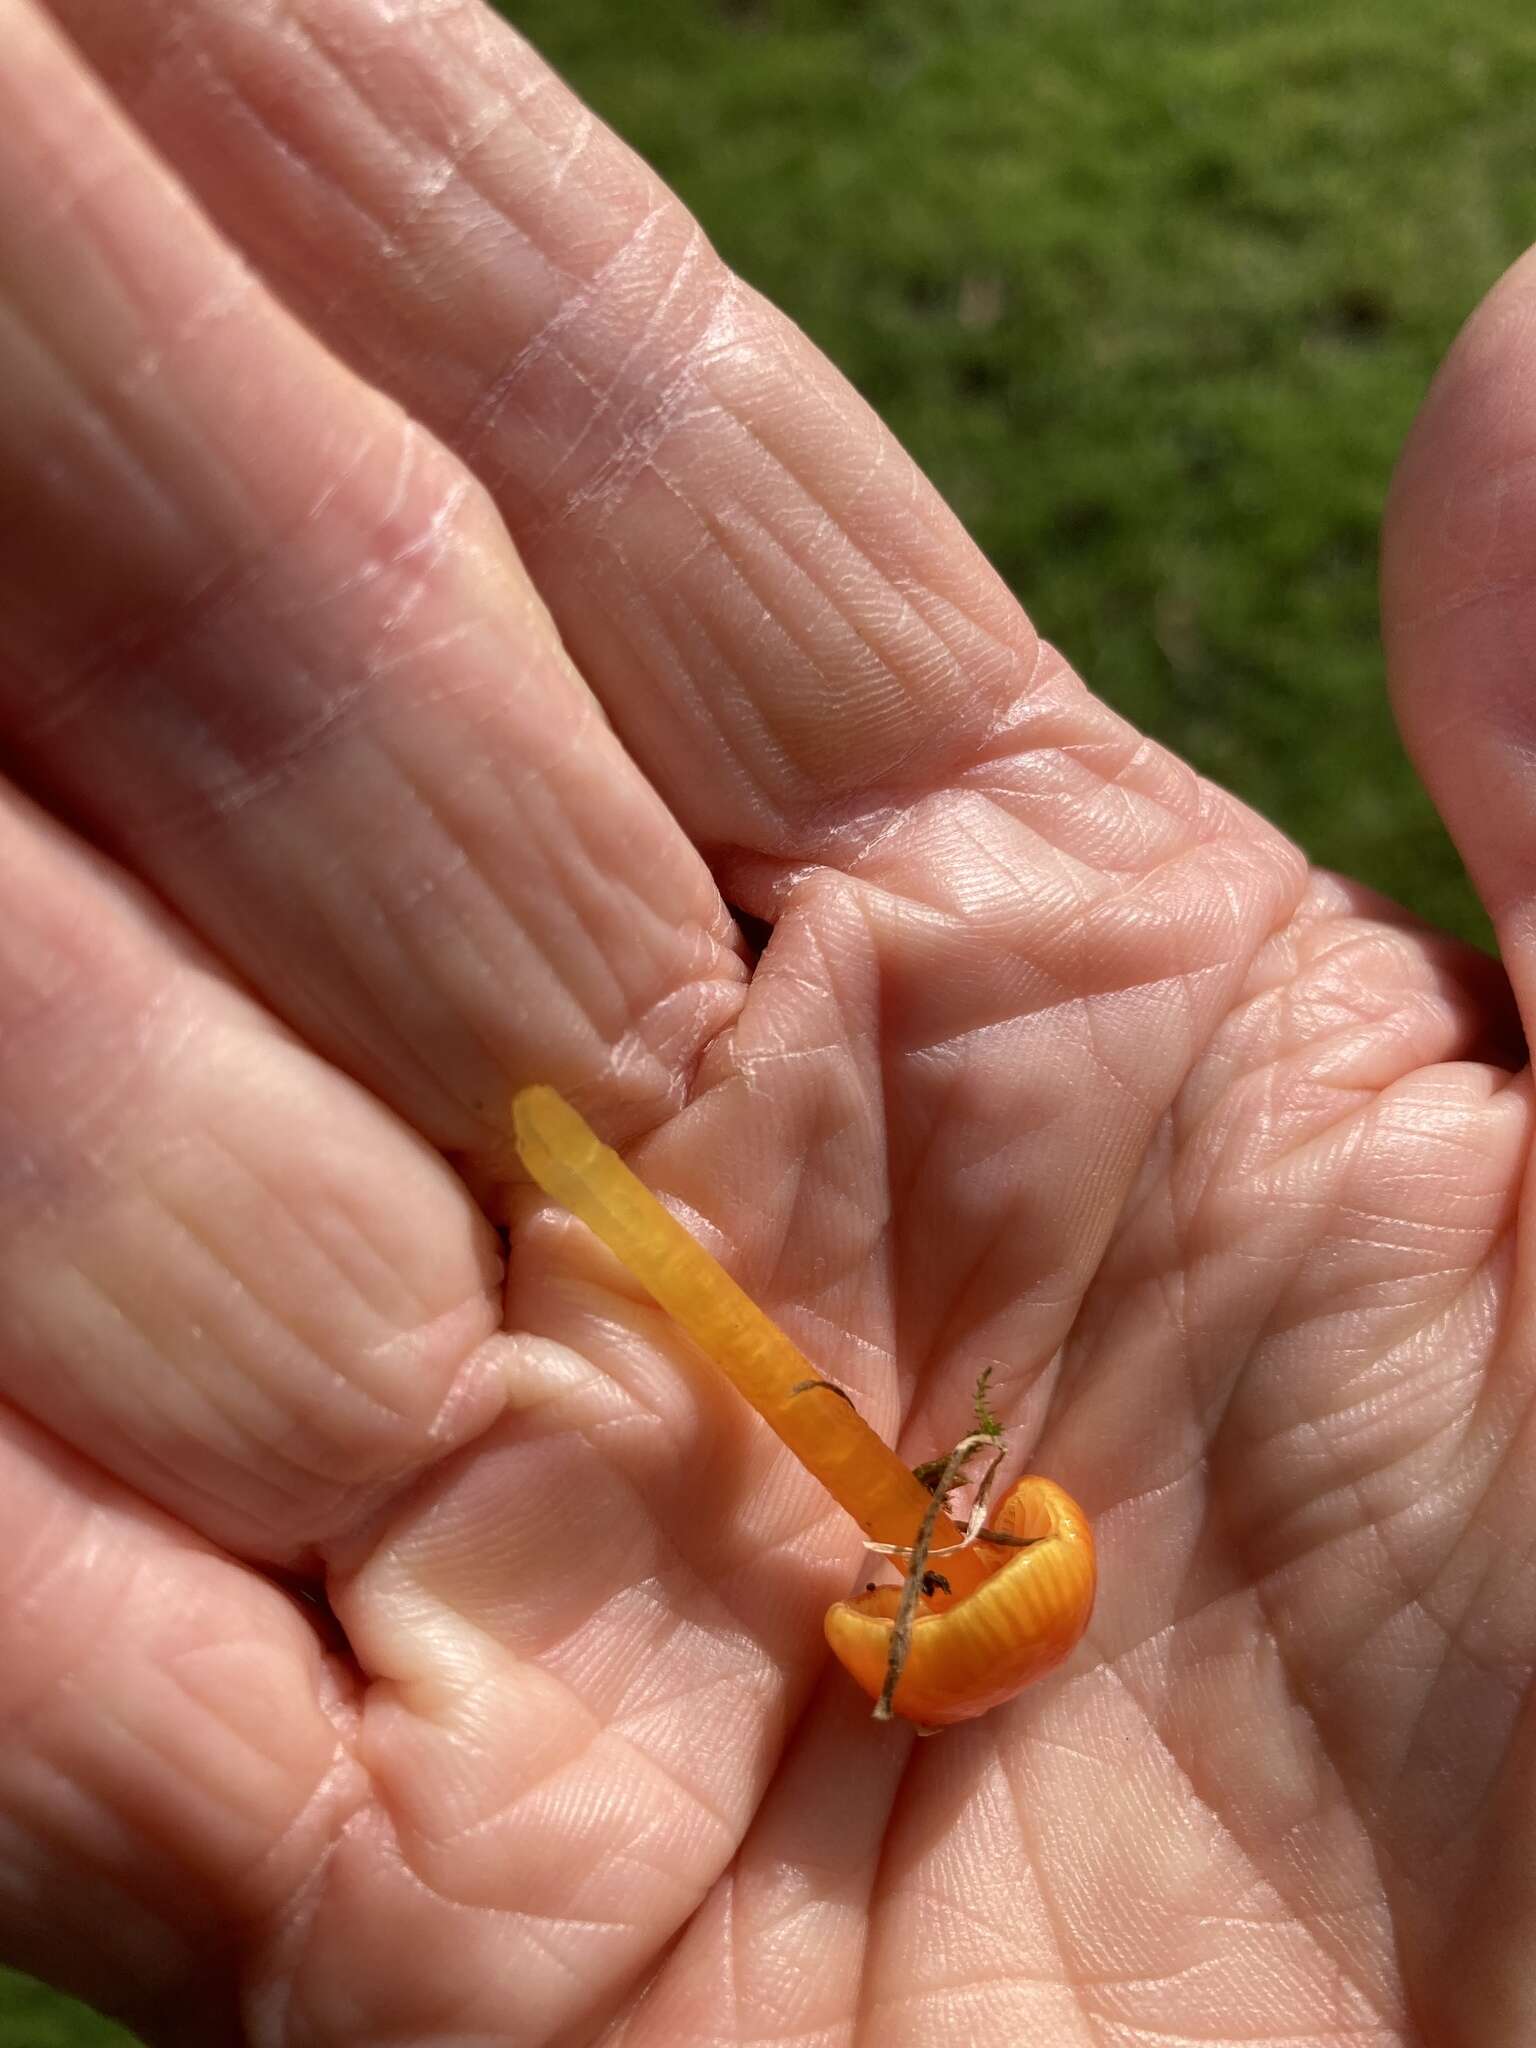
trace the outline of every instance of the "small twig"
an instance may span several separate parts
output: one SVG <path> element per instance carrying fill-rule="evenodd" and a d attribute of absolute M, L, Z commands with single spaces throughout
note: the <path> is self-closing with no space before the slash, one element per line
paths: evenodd
<path fill-rule="evenodd" d="M 942 1555 L 973 1543 L 984 1525 L 986 1499 L 1005 1451 L 988 1431 L 964 1439 L 950 1452 L 913 1546 L 874 1544 L 869 1547 L 886 1554 L 907 1556 L 906 1577 L 894 1622 L 885 1681 L 872 1717 L 884 1721 L 892 1719 L 894 1695 L 910 1651 L 912 1631 L 924 1585 L 930 1555 Z M 968 1459 L 982 1447 L 993 1450 L 992 1462 L 980 1483 L 964 1543 L 934 1550 L 932 1538 L 946 1499 Z"/>
<path fill-rule="evenodd" d="M 892 1700 L 910 1649 L 911 1633 L 922 1588 L 922 1576 L 936 1523 L 943 1506 L 943 1494 L 936 1489 L 932 1502 L 924 1518 L 912 1554 L 894 1622 L 885 1681 L 872 1715 L 878 1721 L 889 1721 L 893 1716 Z"/>

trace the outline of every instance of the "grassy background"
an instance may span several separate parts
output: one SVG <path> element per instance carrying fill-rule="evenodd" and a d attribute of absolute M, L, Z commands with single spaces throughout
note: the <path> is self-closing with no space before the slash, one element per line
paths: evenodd
<path fill-rule="evenodd" d="M 1378 515 L 1396 451 L 1435 364 L 1466 312 L 1536 231 L 1536 9 L 1521 0 L 1122 0 L 508 0 L 512 17 L 682 191 L 727 257 L 806 326 L 929 469 L 989 556 L 1102 694 L 1296 834 L 1312 854 L 1475 936 L 1484 929 L 1458 865 L 1398 750 L 1383 698 L 1374 586 Z M 0 1978 L 0 2048 L 80 2048 L 129 2038 L 23 1982 Z"/>

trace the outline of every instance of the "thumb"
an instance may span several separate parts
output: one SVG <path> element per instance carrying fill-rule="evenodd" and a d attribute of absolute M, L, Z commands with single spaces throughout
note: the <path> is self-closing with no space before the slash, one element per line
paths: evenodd
<path fill-rule="evenodd" d="M 1536 1017 L 1536 253 L 1535 249 L 1513 266 L 1473 315 L 1441 368 L 1409 437 L 1391 491 L 1384 528 L 1382 614 L 1392 699 L 1406 745 L 1458 847 L 1494 924 L 1529 1037 Z"/>

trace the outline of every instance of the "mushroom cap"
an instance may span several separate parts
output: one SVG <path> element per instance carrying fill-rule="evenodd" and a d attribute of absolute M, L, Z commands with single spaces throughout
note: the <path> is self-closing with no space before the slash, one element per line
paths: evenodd
<path fill-rule="evenodd" d="M 989 1527 L 1031 1542 L 1026 1550 L 979 1543 L 973 1548 L 991 1568 L 978 1589 L 951 1599 L 924 1596 L 912 1627 L 910 1649 L 891 1703 L 896 1714 L 929 1727 L 942 1727 L 981 1715 L 1059 1665 L 1079 1642 L 1091 1615 L 1097 1580 L 1094 1544 L 1086 1516 L 1068 1494 L 1049 1480 L 1028 1474 L 1014 1485 L 989 1521 Z M 835 1655 L 870 1697 L 878 1700 L 885 1684 L 901 1588 L 892 1584 L 832 1606 L 825 1617 L 826 1637 Z"/>

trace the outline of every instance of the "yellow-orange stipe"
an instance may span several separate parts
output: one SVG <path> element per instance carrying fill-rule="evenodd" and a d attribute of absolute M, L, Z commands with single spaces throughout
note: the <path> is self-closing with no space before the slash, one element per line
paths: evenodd
<path fill-rule="evenodd" d="M 930 1503 L 931 1495 L 847 1400 L 804 1385 L 822 1377 L 801 1352 L 573 1109 L 550 1087 L 530 1087 L 514 1098 L 518 1154 L 537 1185 L 583 1221 L 725 1375 L 870 1538 L 877 1542 L 910 1544 Z M 934 1544 L 958 1543 L 962 1533 L 945 1517 Z M 967 1552 L 944 1563 L 971 1566 Z"/>
<path fill-rule="evenodd" d="M 517 1151 L 534 1182 L 586 1224 L 723 1373 L 875 1543 L 912 1547 L 933 1504 L 931 1494 L 845 1399 L 805 1385 L 823 1376 L 555 1090 L 538 1085 L 522 1090 L 513 1101 Z M 992 1520 L 993 1528 L 1029 1542 L 1025 1550 L 980 1542 L 961 1550 L 962 1533 L 947 1515 L 939 1515 L 931 1537 L 932 1565 L 950 1588 L 922 1598 L 893 1708 L 905 1717 L 936 1727 L 980 1713 L 1061 1661 L 1086 1627 L 1095 1584 L 1093 1544 L 1081 1511 L 1050 1482 L 1026 1477 L 1013 1488 Z M 888 1669 L 899 1589 L 888 1587 L 830 1610 L 826 1630 L 834 1651 L 864 1688 L 878 1698 Z"/>

